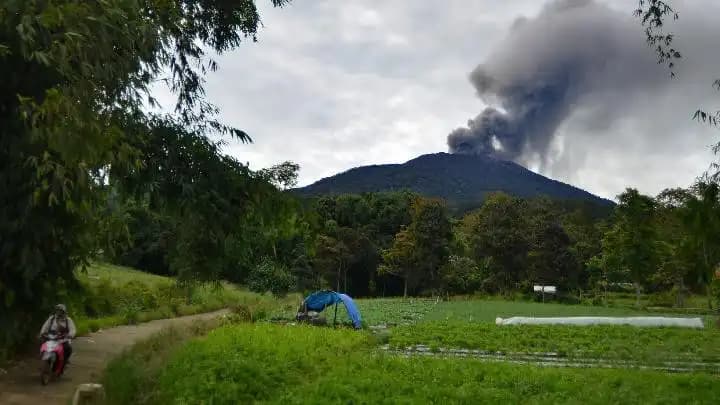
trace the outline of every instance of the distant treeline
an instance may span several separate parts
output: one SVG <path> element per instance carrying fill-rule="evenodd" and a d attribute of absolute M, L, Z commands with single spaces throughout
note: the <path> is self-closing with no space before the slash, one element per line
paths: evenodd
<path fill-rule="evenodd" d="M 298 166 L 287 163 L 251 175 L 258 183 L 267 185 L 254 202 L 245 205 L 242 216 L 204 216 L 188 230 L 187 215 L 178 215 L 151 204 L 131 200 L 126 210 L 131 243 L 115 251 L 112 258 L 115 262 L 160 274 L 176 274 L 182 277 L 205 279 L 220 278 L 247 284 L 255 290 L 283 294 L 292 290 L 308 291 L 321 288 L 341 290 L 355 296 L 381 296 L 486 293 L 498 294 L 530 291 L 533 284 L 553 284 L 570 295 L 580 290 L 604 290 L 609 283 L 628 282 L 645 291 L 676 291 L 679 299 L 692 290 L 703 292 L 711 283 L 718 258 L 713 242 L 718 234 L 712 219 L 719 215 L 717 204 L 710 204 L 715 183 L 700 183 L 691 190 L 670 190 L 653 199 L 630 189 L 619 196 L 619 205 L 612 207 L 579 201 L 559 201 L 546 198 L 520 199 L 501 193 L 492 194 L 473 209 L 451 213 L 442 200 L 428 198 L 409 192 L 349 194 L 301 200 L 283 190 L 293 186 Z M 219 219 L 227 232 L 203 249 L 204 230 L 216 227 Z M 702 221 L 704 227 L 698 231 L 694 221 Z"/>
<path fill-rule="evenodd" d="M 214 276 L 247 285 L 256 290 L 282 294 L 291 290 L 308 291 L 323 288 L 337 289 L 358 297 L 375 296 L 530 292 L 534 284 L 557 285 L 564 294 L 575 295 L 579 290 L 603 292 L 612 283 L 632 283 L 639 292 L 672 291 L 681 306 L 685 295 L 694 291 L 711 295 L 716 265 L 720 259 L 720 208 L 717 201 L 717 185 L 708 181 L 687 190 L 667 190 L 654 199 L 629 189 L 619 196 L 619 205 L 612 207 L 579 201 L 559 201 L 546 198 L 520 199 L 501 193 L 492 194 L 475 208 L 452 214 L 442 200 L 428 198 L 409 192 L 349 194 L 301 200 L 277 187 L 265 195 L 246 215 L 233 219 L 237 223 L 212 260 Z M 177 252 L 183 234 L 176 231 L 184 219 L 165 215 L 145 205 L 133 205 L 129 211 L 131 244 L 116 253 L 115 262 L 160 274 L 176 274 Z M 264 173 L 271 178 L 284 168 L 285 175 L 297 169 L 285 164 Z"/>

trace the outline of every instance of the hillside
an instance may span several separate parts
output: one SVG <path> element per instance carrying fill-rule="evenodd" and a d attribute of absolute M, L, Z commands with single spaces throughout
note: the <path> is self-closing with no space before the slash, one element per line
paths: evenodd
<path fill-rule="evenodd" d="M 420 156 L 403 164 L 389 164 L 358 167 L 295 190 L 299 194 L 305 196 L 314 196 L 330 194 L 356 193 L 401 190 L 412 190 L 423 195 L 444 198 L 452 205 L 461 205 L 481 201 L 490 193 L 500 191 L 520 197 L 533 197 L 543 195 L 562 200 L 583 200 L 610 206 L 612 202 L 570 185 L 544 177 L 510 161 L 505 161 L 486 156 L 437 153 Z"/>

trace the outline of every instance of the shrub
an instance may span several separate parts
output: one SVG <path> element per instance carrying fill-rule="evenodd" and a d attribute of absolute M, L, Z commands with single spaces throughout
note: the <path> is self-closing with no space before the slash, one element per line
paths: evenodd
<path fill-rule="evenodd" d="M 137 324 L 140 319 L 139 316 L 139 310 L 132 305 L 128 305 L 123 308 L 122 317 L 124 323 L 132 325 L 133 324 Z"/>
<path fill-rule="evenodd" d="M 477 264 L 471 259 L 467 257 L 451 256 L 446 264 L 441 267 L 440 272 L 443 288 L 447 293 L 460 294 L 471 293 L 479 289 L 482 283 L 483 277 Z"/>
<path fill-rule="evenodd" d="M 99 330 L 100 328 L 100 324 L 99 322 L 95 320 L 92 320 L 88 322 L 87 326 L 89 331 L 91 332 L 95 332 Z"/>
<path fill-rule="evenodd" d="M 268 258 L 264 258 L 251 272 L 248 278 L 248 286 L 251 291 L 261 293 L 270 292 L 277 297 L 283 297 L 296 286 L 296 280 L 287 268 L 287 267 Z"/>
<path fill-rule="evenodd" d="M 649 295 L 647 305 L 653 307 L 672 307 L 676 306 L 677 300 L 676 291 L 675 290 L 671 291 L 667 291 L 659 292 Z"/>
<path fill-rule="evenodd" d="M 247 322 L 252 321 L 253 316 L 248 306 L 240 304 L 242 305 L 236 305 L 231 308 L 231 314 L 235 316 L 236 319 Z"/>

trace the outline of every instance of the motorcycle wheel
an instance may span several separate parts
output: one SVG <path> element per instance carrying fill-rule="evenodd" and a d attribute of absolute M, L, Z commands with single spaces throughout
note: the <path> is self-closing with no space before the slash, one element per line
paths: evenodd
<path fill-rule="evenodd" d="M 50 362 L 51 361 L 43 361 L 42 364 L 43 362 L 41 369 L 41 383 L 42 385 L 46 385 L 50 382 L 52 375 L 52 368 Z"/>

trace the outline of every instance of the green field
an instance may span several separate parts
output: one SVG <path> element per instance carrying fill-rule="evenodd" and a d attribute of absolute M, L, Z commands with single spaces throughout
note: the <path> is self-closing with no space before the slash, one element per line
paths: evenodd
<path fill-rule="evenodd" d="M 659 371 L 630 369 L 619 363 L 607 368 L 571 368 L 545 367 L 535 363 L 521 364 L 446 356 L 431 350 L 422 356 L 410 356 L 382 348 L 382 341 L 368 331 L 260 323 L 245 323 L 223 327 L 165 354 L 163 364 L 154 366 L 151 378 L 126 378 L 148 368 L 142 366 L 142 357 L 122 358 L 107 372 L 106 381 L 134 380 L 136 385 L 116 384 L 108 388 L 108 396 L 116 403 L 305 403 L 675 403 L 714 403 L 720 392 L 715 366 L 720 359 L 720 330 L 714 327 L 698 330 L 675 328 L 640 328 L 625 326 L 495 326 L 495 316 L 528 315 L 635 315 L 643 312 L 628 309 L 487 300 L 441 302 L 430 300 L 379 299 L 357 301 L 366 325 L 388 325 L 390 348 L 423 345 L 433 348 L 461 348 L 512 353 L 554 352 L 561 359 L 606 359 L 614 361 L 633 361 L 642 366 L 650 366 L 670 360 L 709 365 L 694 372 L 670 373 Z M 134 395 L 138 390 L 146 393 L 142 399 Z M 332 320 L 333 307 L 326 316 Z M 346 316 L 341 308 L 337 317 Z"/>
<path fill-rule="evenodd" d="M 459 320 L 471 322 L 494 321 L 496 317 L 527 316 L 545 317 L 554 316 L 665 316 L 681 317 L 685 316 L 692 317 L 700 316 L 710 321 L 717 319 L 715 315 L 696 315 L 707 313 L 707 310 L 689 309 L 665 308 L 637 309 L 628 305 L 605 306 L 573 305 L 517 301 L 506 301 L 494 299 L 487 300 L 464 300 L 441 302 L 423 319 L 430 320 Z"/>
<path fill-rule="evenodd" d="M 489 322 L 471 323 L 456 321 L 427 321 L 415 325 L 403 326 L 392 330 L 390 337 L 390 346 L 401 348 L 417 345 L 426 345 L 432 348 L 458 348 L 479 349 L 483 351 L 509 353 L 555 353 L 560 356 L 574 358 L 587 358 L 642 361 L 651 364 L 657 364 L 668 361 L 720 362 L 720 330 L 696 330 L 681 328 L 641 328 L 630 326 L 577 326 L 555 325 L 529 325 L 497 326 Z"/>
<path fill-rule="evenodd" d="M 172 278 L 154 275 L 119 266 L 98 263 L 94 263 L 86 269 L 77 271 L 77 275 L 82 287 L 82 293 L 68 294 L 65 301 L 72 316 L 81 334 L 113 326 L 211 311 L 233 306 L 244 305 L 254 318 L 265 318 L 273 315 L 273 311 L 281 311 L 278 303 L 270 297 L 264 297 L 227 283 L 181 287 Z M 294 301 L 300 298 L 293 296 L 288 301 Z"/>
<path fill-rule="evenodd" d="M 717 377 L 707 374 L 669 374 L 660 372 L 598 369 L 562 369 L 482 362 L 475 360 L 428 358 L 406 358 L 378 352 L 366 334 L 349 330 L 298 326 L 282 326 L 263 324 L 245 324 L 218 329 L 206 337 L 195 340 L 175 352 L 159 375 L 146 403 L 165 403 L 170 404 L 203 403 L 223 404 L 256 402 L 263 403 L 572 403 L 712 403 L 720 393 Z"/>

